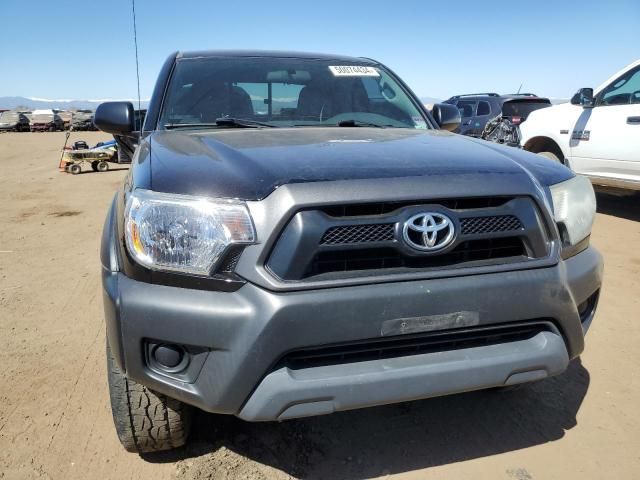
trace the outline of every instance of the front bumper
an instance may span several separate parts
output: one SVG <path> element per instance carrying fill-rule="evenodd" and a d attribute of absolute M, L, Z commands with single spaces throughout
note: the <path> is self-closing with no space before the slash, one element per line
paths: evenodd
<path fill-rule="evenodd" d="M 590 248 L 552 267 L 460 277 L 288 292 L 273 292 L 249 283 L 233 293 L 205 291 L 149 284 L 130 279 L 121 273 L 102 270 L 108 339 L 118 361 L 131 379 L 209 412 L 237 415 L 248 420 L 275 420 L 416 399 L 527 381 L 562 373 L 569 362 L 584 350 L 584 335 L 594 314 L 581 318 L 577 308 L 601 288 L 602 260 L 597 250 Z M 381 338 L 390 322 L 400 319 L 446 317 L 457 312 L 469 312 L 475 327 L 543 319 L 552 321 L 557 328 L 523 341 L 402 357 L 296 370 L 275 365 L 285 352 L 306 347 Z M 142 347 L 148 340 L 193 346 L 199 354 L 188 376 L 163 374 L 149 367 Z"/>

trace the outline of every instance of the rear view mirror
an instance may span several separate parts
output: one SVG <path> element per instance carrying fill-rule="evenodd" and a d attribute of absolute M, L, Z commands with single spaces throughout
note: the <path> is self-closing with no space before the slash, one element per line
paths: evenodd
<path fill-rule="evenodd" d="M 454 105 L 438 103 L 433 106 L 432 114 L 439 127 L 444 130 L 453 131 L 461 124 L 461 115 L 459 109 Z"/>
<path fill-rule="evenodd" d="M 591 88 L 582 88 L 571 98 L 571 104 L 575 105 L 579 105 L 585 108 L 593 108 L 594 104 L 593 89 Z"/>
<path fill-rule="evenodd" d="M 106 102 L 99 105 L 96 110 L 94 117 L 94 123 L 97 128 L 107 133 L 126 136 L 131 134 L 134 130 L 134 109 L 131 102 Z"/>

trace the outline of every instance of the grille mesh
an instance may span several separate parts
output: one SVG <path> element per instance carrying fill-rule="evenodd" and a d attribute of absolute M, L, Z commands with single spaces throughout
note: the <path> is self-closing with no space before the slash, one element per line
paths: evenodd
<path fill-rule="evenodd" d="M 394 224 L 367 224 L 363 225 L 352 225 L 333 227 L 326 231 L 323 236 L 320 243 L 324 245 L 353 244 L 360 243 L 366 243 L 384 241 L 392 241 L 394 237 Z"/>
<path fill-rule="evenodd" d="M 501 216 L 475 217 L 465 218 L 461 219 L 461 235 L 479 234 L 502 232 L 519 230 L 523 228 L 521 223 L 517 217 L 510 215 L 503 215 Z"/>
<path fill-rule="evenodd" d="M 370 243 L 384 241 L 392 241 L 394 238 L 394 224 L 389 223 L 387 224 L 368 224 L 339 226 L 328 229 L 324 234 L 320 243 L 324 245 L 357 244 L 360 243 Z M 477 217 L 464 218 L 460 220 L 461 226 L 461 235 L 467 235 L 516 231 L 523 228 L 521 223 L 518 218 L 512 215 L 503 215 L 499 216 Z"/>

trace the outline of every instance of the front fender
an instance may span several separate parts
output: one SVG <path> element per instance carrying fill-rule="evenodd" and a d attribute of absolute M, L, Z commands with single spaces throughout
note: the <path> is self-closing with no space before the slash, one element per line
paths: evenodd
<path fill-rule="evenodd" d="M 120 298 L 118 284 L 118 274 L 120 267 L 118 248 L 117 209 L 118 194 L 115 194 L 104 223 L 100 251 L 102 284 L 103 288 L 103 302 L 107 340 L 117 365 L 122 371 L 126 371 L 122 346 L 122 332 L 119 311 Z"/>

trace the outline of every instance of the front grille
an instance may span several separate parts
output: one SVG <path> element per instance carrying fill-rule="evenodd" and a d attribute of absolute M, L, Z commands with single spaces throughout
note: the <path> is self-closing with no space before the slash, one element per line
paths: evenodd
<path fill-rule="evenodd" d="M 424 256 L 406 256 L 392 248 L 375 248 L 352 250 L 324 251 L 317 253 L 304 276 L 308 277 L 336 272 L 343 272 L 384 269 L 424 269 L 456 265 L 468 262 L 499 259 L 503 260 L 510 257 L 524 257 L 526 253 L 522 240 L 517 237 L 507 237 L 463 242 L 451 251 L 440 255 Z"/>
<path fill-rule="evenodd" d="M 352 363 L 463 349 L 527 340 L 544 331 L 555 331 L 553 324 L 544 321 L 520 324 L 504 325 L 481 327 L 424 333 L 415 335 L 406 335 L 340 344 L 336 344 L 292 351 L 283 356 L 277 363 L 275 368 L 287 367 L 294 370 Z"/>
<path fill-rule="evenodd" d="M 511 231 L 516 231 L 523 228 L 521 222 L 517 217 L 510 215 L 502 215 L 500 216 L 478 217 L 463 218 L 460 222 L 461 226 L 461 235 L 481 234 Z"/>
<path fill-rule="evenodd" d="M 359 243 L 366 243 L 384 241 L 392 241 L 394 237 L 394 224 L 367 224 L 363 225 L 349 225 L 330 228 L 326 231 L 321 239 L 320 243 L 326 245 L 350 244 Z"/>
<path fill-rule="evenodd" d="M 279 234 L 264 266 L 278 279 L 289 282 L 334 281 L 365 276 L 394 275 L 432 269 L 457 269 L 508 264 L 518 264 L 543 258 L 549 255 L 551 244 L 547 238 L 544 220 L 534 201 L 528 197 L 488 197 L 433 200 L 424 200 L 321 206 L 298 210 Z M 445 213 L 455 224 L 456 234 L 451 246 L 438 252 L 426 253 L 413 249 L 403 237 L 403 224 L 414 215 L 431 211 Z"/>

